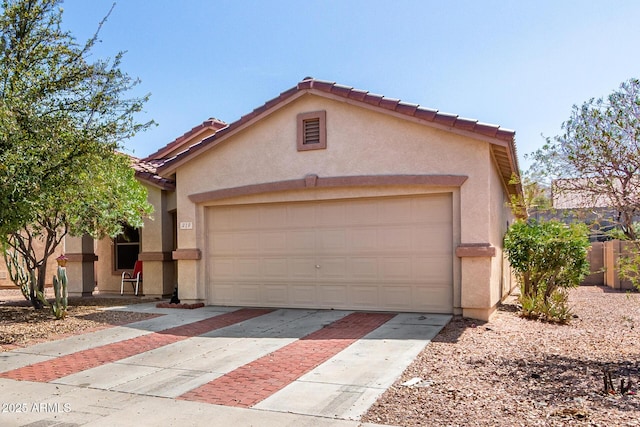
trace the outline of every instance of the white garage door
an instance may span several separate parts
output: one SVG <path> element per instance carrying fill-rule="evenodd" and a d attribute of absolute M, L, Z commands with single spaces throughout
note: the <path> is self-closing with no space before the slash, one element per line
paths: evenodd
<path fill-rule="evenodd" d="M 207 209 L 208 249 L 207 254 L 208 302 L 217 305 L 404 311 L 452 313 L 452 202 L 450 194 L 420 196 L 212 207 Z"/>

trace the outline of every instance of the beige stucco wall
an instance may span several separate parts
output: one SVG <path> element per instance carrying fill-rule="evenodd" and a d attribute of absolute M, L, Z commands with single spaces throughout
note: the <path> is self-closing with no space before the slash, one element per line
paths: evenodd
<path fill-rule="evenodd" d="M 45 285 L 52 285 L 53 277 L 56 273 L 57 265 L 55 259 L 63 253 L 64 253 L 64 242 L 60 245 L 59 245 L 54 254 L 50 257 L 47 266 Z M 0 288 L 15 289 L 19 288 L 11 281 L 6 264 L 3 257 L 0 256 Z M 37 240 L 33 242 L 36 253 L 42 253 L 44 244 Z"/>
<path fill-rule="evenodd" d="M 504 221 L 502 208 L 491 207 L 503 199 L 503 189 L 496 173 L 488 143 L 468 136 L 426 126 L 420 123 L 343 102 L 312 95 L 307 95 L 276 111 L 264 120 L 254 123 L 178 168 L 176 172 L 178 222 L 189 222 L 194 225 L 192 230 L 178 230 L 178 248 L 205 250 L 204 205 L 197 206 L 188 199 L 189 195 L 253 184 L 299 179 L 311 174 L 321 177 L 371 175 L 443 174 L 469 176 L 461 188 L 405 187 L 320 189 L 252 196 L 215 202 L 230 203 L 369 196 L 383 194 L 409 194 L 444 191 L 454 193 L 454 248 L 461 243 L 488 243 L 501 248 L 501 226 Z M 499 298 L 503 275 L 501 251 L 497 256 L 490 259 L 454 259 L 454 305 L 463 305 L 487 311 Z M 327 149 L 298 152 L 296 148 L 296 116 L 299 112 L 327 110 Z M 206 300 L 204 262 L 196 260 L 180 260 L 179 266 L 180 299 Z M 465 282 L 465 277 L 476 279 Z"/>
<path fill-rule="evenodd" d="M 491 267 L 492 273 L 488 305 L 493 308 L 510 292 L 515 284 L 512 273 L 505 256 L 503 249 L 503 239 L 509 225 L 513 223 L 515 217 L 512 213 L 509 207 L 509 199 L 496 167 L 492 163 L 489 165 L 490 178 L 491 200 L 490 206 L 491 212 L 491 245 L 496 248 L 496 254 L 491 260 L 492 265 Z"/>
<path fill-rule="evenodd" d="M 172 293 L 176 282 L 174 267 L 175 263 L 171 259 L 171 252 L 173 248 L 173 224 L 169 210 L 171 206 L 175 209 L 175 195 L 171 192 L 164 191 L 157 187 L 142 183 L 148 191 L 148 200 L 154 207 L 154 211 L 151 217 L 144 220 L 143 226 L 140 231 L 141 247 L 140 258 L 143 262 L 143 281 L 139 291 L 146 296 L 155 297 L 166 297 Z M 114 249 L 112 239 L 106 238 L 95 243 L 95 252 L 99 260 L 96 264 L 96 280 L 99 293 L 120 293 L 122 271 L 114 271 Z M 126 285 L 125 292 L 131 293 L 132 289 L 130 285 Z"/>

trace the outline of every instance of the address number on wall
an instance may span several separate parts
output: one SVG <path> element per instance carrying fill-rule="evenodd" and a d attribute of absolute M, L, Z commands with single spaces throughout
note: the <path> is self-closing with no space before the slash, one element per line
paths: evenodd
<path fill-rule="evenodd" d="M 189 230 L 193 229 L 193 223 L 191 222 L 180 222 L 180 229 L 183 230 Z"/>

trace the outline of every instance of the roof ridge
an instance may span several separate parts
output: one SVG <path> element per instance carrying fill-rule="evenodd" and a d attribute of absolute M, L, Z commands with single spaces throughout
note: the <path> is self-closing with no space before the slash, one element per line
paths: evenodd
<path fill-rule="evenodd" d="M 211 117 L 183 134 L 167 144 L 155 152 L 147 156 L 142 160 L 149 160 L 161 158 L 163 157 L 163 153 L 169 152 L 175 150 L 182 143 L 198 132 L 206 128 L 213 128 L 219 130 L 229 125 L 222 120 L 212 117 Z"/>
<path fill-rule="evenodd" d="M 458 128 L 507 141 L 513 140 L 515 136 L 515 131 L 493 124 L 482 122 L 476 119 L 465 118 L 456 114 L 443 112 L 436 109 L 423 107 L 418 104 L 410 103 L 398 99 L 372 93 L 334 82 L 307 78 L 297 84 L 296 89 L 301 90 L 317 90 L 349 99 L 360 101 L 405 115 L 455 128 Z"/>
<path fill-rule="evenodd" d="M 512 146 L 515 152 L 515 131 L 498 125 L 481 122 L 475 119 L 464 118 L 456 114 L 442 112 L 436 109 L 423 107 L 418 104 L 410 103 L 394 98 L 387 97 L 333 82 L 309 77 L 305 77 L 302 81 L 268 101 L 244 115 L 237 120 L 218 130 L 213 134 L 195 143 L 158 166 L 159 173 L 176 161 L 206 146 L 250 121 L 302 91 L 314 91 L 321 92 L 367 104 L 422 121 L 432 123 L 450 128 L 473 133 L 483 136 L 503 141 Z"/>

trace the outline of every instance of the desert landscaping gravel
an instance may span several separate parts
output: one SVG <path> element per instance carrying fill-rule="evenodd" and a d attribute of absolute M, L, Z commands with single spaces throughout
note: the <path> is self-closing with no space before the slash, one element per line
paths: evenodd
<path fill-rule="evenodd" d="M 456 317 L 422 352 L 403 374 L 366 413 L 362 421 L 403 426 L 640 426 L 640 399 L 638 395 L 640 376 L 640 294 L 611 291 L 605 287 L 588 286 L 571 290 L 570 301 L 575 316 L 567 326 L 523 319 L 518 316 L 516 298 L 510 296 L 491 321 L 486 323 Z M 604 392 L 604 371 L 610 372 L 616 394 Z M 632 382 L 629 393 L 623 395 L 619 393 L 620 380 Z"/>
<path fill-rule="evenodd" d="M 19 290 L 11 290 L 1 289 L 0 294 L 0 352 L 30 345 L 49 340 L 53 340 L 80 333 L 84 333 L 146 319 L 153 316 L 143 313 L 104 310 L 106 307 L 121 306 L 150 301 L 139 298 L 107 298 L 101 297 L 79 298 L 70 298 L 67 317 L 61 320 L 56 320 L 48 309 L 34 310 L 29 301 L 26 301 Z"/>
<path fill-rule="evenodd" d="M 640 293 L 615 292 L 603 287 L 592 286 L 573 289 L 570 294 L 570 302 L 575 316 L 567 326 L 523 319 L 519 316 L 516 297 L 507 298 L 490 323 L 455 317 L 367 412 L 361 421 L 400 426 L 640 426 L 640 399 L 638 395 L 640 378 Z M 66 319 L 59 321 L 43 310 L 36 312 L 25 302 L 15 298 L 15 291 L 0 291 L 0 352 L 42 341 L 144 319 L 146 314 L 104 310 L 104 306 L 123 305 L 142 301 L 138 299 L 91 298 L 73 301 Z M 604 393 L 605 372 L 610 373 L 615 392 Z M 621 380 L 632 383 L 627 393 L 621 394 L 619 390 Z M 13 299 L 7 297 L 8 292 L 13 292 Z"/>

